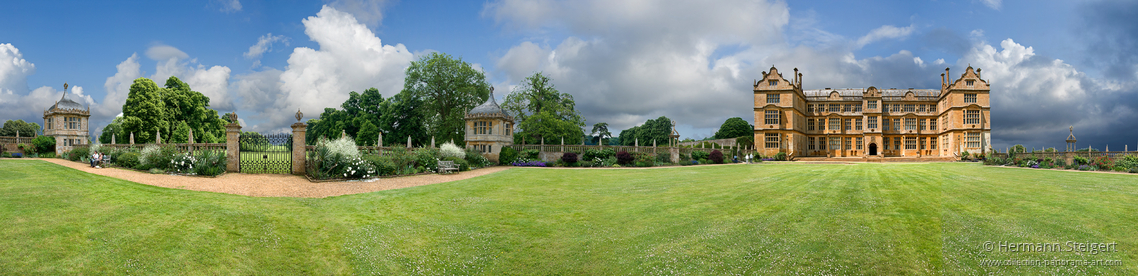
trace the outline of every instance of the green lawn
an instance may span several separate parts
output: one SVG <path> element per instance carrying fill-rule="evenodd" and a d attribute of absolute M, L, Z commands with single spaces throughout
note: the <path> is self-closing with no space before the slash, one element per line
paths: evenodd
<path fill-rule="evenodd" d="M 831 165 L 775 164 L 690 167 L 638 170 L 565 170 L 518 168 L 464 181 L 323 199 L 261 198 L 160 188 L 88 174 L 40 161 L 0 160 L 0 257 L 0 274 L 535 274 L 685 274 L 696 275 L 723 274 L 952 274 L 1138 274 L 1138 175 L 1105 174 L 988 167 L 964 163 Z M 987 242 L 1117 242 L 1117 253 L 1051 252 L 1036 253 L 985 251 Z M 987 260 L 1121 260 L 1121 266 L 981 266 Z"/>

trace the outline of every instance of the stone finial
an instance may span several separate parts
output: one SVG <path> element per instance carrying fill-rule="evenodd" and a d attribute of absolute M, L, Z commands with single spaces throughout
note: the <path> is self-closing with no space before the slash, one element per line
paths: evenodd
<path fill-rule="evenodd" d="M 303 113 L 301 112 L 299 108 L 298 109 L 298 110 L 296 114 L 295 113 L 295 118 L 296 118 L 299 123 L 303 117 Z"/>
<path fill-rule="evenodd" d="M 191 145 L 192 144 L 194 143 L 194 139 L 192 127 L 190 130 L 189 128 L 188 141 Z"/>
<path fill-rule="evenodd" d="M 129 138 L 129 142 L 131 145 L 135 144 L 133 132 L 131 132 Z"/>
<path fill-rule="evenodd" d="M 378 137 L 377 146 L 382 147 L 383 145 L 382 140 L 383 142 L 383 139 L 382 132 L 379 132 Z"/>
<path fill-rule="evenodd" d="M 432 136 L 431 141 L 431 148 L 434 148 L 436 143 L 435 142 L 435 138 L 436 137 Z"/>
<path fill-rule="evenodd" d="M 112 143 L 110 144 L 116 144 L 116 134 L 112 134 Z"/>
<path fill-rule="evenodd" d="M 407 143 L 406 147 L 409 148 L 413 147 L 412 146 L 412 142 L 410 141 L 412 141 L 410 136 L 408 136 L 407 139 Z"/>
<path fill-rule="evenodd" d="M 234 123 L 238 123 L 238 117 L 236 113 L 234 112 L 230 113 L 228 113 L 227 116 L 231 122 L 232 121 Z"/>
<path fill-rule="evenodd" d="M 346 136 L 346 130 L 342 130 L 341 137 L 341 138 L 345 138 Z"/>
<path fill-rule="evenodd" d="M 156 144 L 161 144 L 161 140 L 160 131 L 157 131 L 156 134 Z"/>

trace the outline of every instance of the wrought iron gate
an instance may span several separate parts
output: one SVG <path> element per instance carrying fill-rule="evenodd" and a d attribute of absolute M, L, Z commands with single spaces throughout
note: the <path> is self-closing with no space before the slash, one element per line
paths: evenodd
<path fill-rule="evenodd" d="M 239 152 L 240 158 L 239 167 L 241 173 L 281 173 L 286 174 L 291 173 L 292 163 L 292 135 L 288 133 L 272 134 L 265 135 L 254 132 L 242 132 L 239 137 Z"/>

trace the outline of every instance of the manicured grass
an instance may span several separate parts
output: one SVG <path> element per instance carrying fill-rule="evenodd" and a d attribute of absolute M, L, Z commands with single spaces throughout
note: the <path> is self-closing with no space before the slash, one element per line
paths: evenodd
<path fill-rule="evenodd" d="M 1138 274 L 1138 175 L 1107 174 L 986 167 L 971 163 L 822 165 L 776 164 L 686 167 L 638 170 L 518 168 L 464 181 L 322 199 L 258 198 L 160 188 L 92 175 L 40 161 L 3 159 L 0 166 L 0 274 L 594 274 L 827 274 L 844 275 L 855 274 Z M 1051 252 L 1036 253 L 985 251 L 984 242 L 1117 242 L 1118 253 Z M 1063 259 L 1121 260 L 1121 266 L 1037 266 L 989 267 L 980 265 L 983 260 Z"/>

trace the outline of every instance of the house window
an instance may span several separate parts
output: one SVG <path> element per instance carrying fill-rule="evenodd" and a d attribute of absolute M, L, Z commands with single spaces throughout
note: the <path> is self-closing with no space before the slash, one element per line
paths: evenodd
<path fill-rule="evenodd" d="M 818 150 L 826 150 L 825 138 L 823 137 L 817 137 L 818 141 Z"/>
<path fill-rule="evenodd" d="M 852 137 L 845 137 L 844 150 L 850 150 L 852 147 Z"/>
<path fill-rule="evenodd" d="M 974 80 L 966 80 L 966 86 L 971 87 L 975 86 L 974 85 Z"/>
<path fill-rule="evenodd" d="M 779 146 L 779 138 L 777 133 L 765 133 L 765 147 L 768 148 L 778 148 Z"/>
<path fill-rule="evenodd" d="M 915 105 L 913 104 L 906 104 L 905 103 L 903 112 L 915 112 Z"/>
<path fill-rule="evenodd" d="M 779 111 L 777 110 L 766 110 L 765 113 L 765 123 L 769 125 L 779 124 Z"/>
<path fill-rule="evenodd" d="M 926 148 L 926 140 L 924 138 L 920 138 L 919 141 L 919 147 L 921 150 L 925 150 Z"/>
<path fill-rule="evenodd" d="M 915 130 L 917 129 L 917 125 L 916 121 L 918 121 L 914 118 L 905 118 L 905 129 L 908 130 Z"/>
<path fill-rule="evenodd" d="M 47 118 L 45 122 L 45 129 L 52 129 L 52 122 L 53 122 L 52 118 Z"/>
<path fill-rule="evenodd" d="M 830 118 L 829 121 L 829 129 L 834 130 L 839 130 L 841 129 L 840 124 L 840 119 L 836 118 Z"/>
<path fill-rule="evenodd" d="M 919 124 L 917 129 L 920 130 L 926 130 L 926 119 L 919 119 L 918 122 Z"/>
<path fill-rule="evenodd" d="M 808 113 L 813 113 L 814 111 L 814 107 L 816 107 L 812 104 L 809 104 L 808 107 Z"/>
<path fill-rule="evenodd" d="M 862 150 L 863 148 L 863 137 L 857 137 L 856 140 L 855 146 L 857 150 Z"/>
<path fill-rule="evenodd" d="M 877 107 L 877 101 L 875 100 L 870 100 L 869 102 L 868 100 L 867 108 L 870 109 L 876 109 Z"/>
<path fill-rule="evenodd" d="M 935 118 L 931 118 L 933 119 L 929 119 L 928 130 L 935 130 L 936 123 L 937 119 Z"/>
<path fill-rule="evenodd" d="M 935 113 L 937 112 L 937 108 L 936 105 L 930 105 L 928 106 L 929 110 L 928 113 Z"/>
<path fill-rule="evenodd" d="M 862 105 L 860 104 L 856 104 L 858 105 L 854 105 L 854 112 L 860 113 L 861 111 L 862 113 Z"/>
<path fill-rule="evenodd" d="M 819 118 L 818 121 L 818 130 L 822 131 L 826 130 L 825 126 L 825 122 L 823 118 Z"/>
<path fill-rule="evenodd" d="M 769 80 L 768 85 L 774 87 L 772 86 L 777 86 L 778 84 L 778 80 Z"/>
<path fill-rule="evenodd" d="M 839 112 L 840 108 L 840 105 L 836 104 L 829 104 L 829 112 Z"/>
<path fill-rule="evenodd" d="M 890 124 L 890 119 L 886 118 L 883 118 L 883 131 L 889 131 L 891 123 Z"/>
<path fill-rule="evenodd" d="M 901 112 L 901 105 L 899 104 L 893 104 L 890 112 Z"/>
<path fill-rule="evenodd" d="M 864 119 L 859 118 L 855 120 L 855 130 L 859 130 L 858 131 L 862 130 L 862 120 Z"/>
<path fill-rule="evenodd" d="M 901 125 L 900 127 L 901 121 L 901 119 L 899 118 L 894 118 L 896 119 L 892 119 L 893 125 L 893 130 L 896 131 L 901 131 Z"/>
<path fill-rule="evenodd" d="M 852 125 L 851 123 L 852 119 L 848 118 L 847 117 L 844 121 L 845 130 L 848 131 L 852 130 Z"/>
<path fill-rule="evenodd" d="M 979 124 L 980 122 L 980 111 L 978 110 L 967 110 L 966 113 L 964 124 Z"/>
<path fill-rule="evenodd" d="M 971 94 L 965 94 L 964 97 L 964 103 L 976 103 L 977 101 L 977 94 L 973 94 L 969 93 Z"/>
<path fill-rule="evenodd" d="M 937 149 L 937 137 L 932 137 L 928 138 L 930 139 L 929 146 L 930 144 L 930 149 L 935 150 Z"/>
<path fill-rule="evenodd" d="M 841 142 L 839 137 L 831 137 L 829 140 L 829 148 L 833 150 L 840 150 L 841 148 Z"/>
<path fill-rule="evenodd" d="M 808 142 L 808 150 L 815 150 L 815 138 L 813 137 L 809 137 L 807 138 Z"/>
<path fill-rule="evenodd" d="M 970 133 L 966 133 L 966 147 L 969 148 L 980 148 L 980 133 L 978 132 L 974 132 Z"/>
<path fill-rule="evenodd" d="M 890 139 L 887 137 L 885 137 L 882 139 L 883 143 L 883 150 L 888 150 L 890 146 Z"/>
<path fill-rule="evenodd" d="M 926 105 L 921 104 L 923 105 L 917 105 L 917 112 L 922 113 L 926 112 Z"/>
<path fill-rule="evenodd" d="M 893 141 L 894 149 L 896 150 L 900 150 L 901 144 L 901 137 L 893 137 Z"/>
<path fill-rule="evenodd" d="M 807 122 L 807 126 L 808 130 L 812 131 L 815 130 L 815 121 L 812 119 L 808 119 Z"/>
<path fill-rule="evenodd" d="M 493 133 L 493 122 L 491 121 L 489 122 L 487 122 L 486 134 L 488 134 L 492 135 Z"/>
<path fill-rule="evenodd" d="M 767 103 L 770 104 L 778 104 L 780 101 L 780 94 L 767 94 Z"/>
<path fill-rule="evenodd" d="M 877 117 L 875 116 L 869 116 L 868 119 L 867 123 L 867 127 L 870 129 L 874 129 L 878 128 Z"/>
<path fill-rule="evenodd" d="M 917 149 L 916 137 L 906 137 L 905 140 L 905 149 L 908 150 L 913 150 Z"/>
<path fill-rule="evenodd" d="M 852 110 L 852 109 L 851 105 L 847 104 L 846 103 L 843 107 L 842 112 L 851 112 Z"/>

